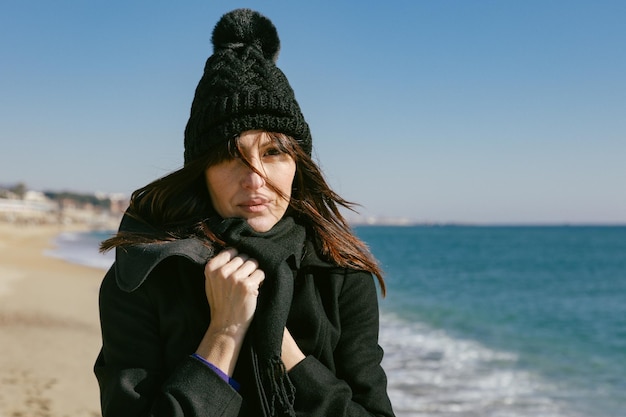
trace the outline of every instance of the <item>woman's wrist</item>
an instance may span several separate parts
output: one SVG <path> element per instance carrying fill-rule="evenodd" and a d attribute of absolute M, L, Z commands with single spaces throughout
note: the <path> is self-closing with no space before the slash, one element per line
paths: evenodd
<path fill-rule="evenodd" d="M 195 353 L 190 356 L 200 361 L 215 372 L 219 377 L 227 383 L 234 389 L 238 392 L 240 389 L 240 384 L 235 380 L 225 373 L 219 368 L 212 363 L 207 360 L 202 356 L 197 353 Z"/>
<path fill-rule="evenodd" d="M 300 349 L 295 341 L 287 329 L 285 329 L 283 337 L 282 349 L 281 358 L 284 364 L 287 371 L 289 371 L 299 363 L 306 357 Z"/>
<path fill-rule="evenodd" d="M 227 375 L 232 376 L 239 354 L 243 340 L 244 335 L 240 335 L 236 332 L 226 331 L 209 326 L 209 327 L 195 353 L 209 362 L 221 370 Z"/>

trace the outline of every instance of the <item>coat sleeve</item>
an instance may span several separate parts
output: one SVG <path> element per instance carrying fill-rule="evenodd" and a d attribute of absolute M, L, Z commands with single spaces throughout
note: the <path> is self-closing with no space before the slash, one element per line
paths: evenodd
<path fill-rule="evenodd" d="M 313 356 L 308 356 L 290 371 L 290 377 L 296 389 L 295 409 L 298 415 L 315 416 L 394 416 L 387 392 L 387 379 L 381 364 L 383 353 L 382 348 L 378 345 L 379 317 L 377 291 L 371 274 L 360 272 L 347 272 L 338 299 L 341 333 L 334 355 L 336 369 L 334 373 Z"/>
<path fill-rule="evenodd" d="M 166 416 L 170 417 L 219 415 L 225 417 L 237 415 L 241 406 L 241 396 L 203 363 L 191 357 L 184 358 L 172 372 L 166 371 L 159 333 L 159 316 L 145 284 L 132 292 L 122 291 L 117 285 L 113 267 L 104 278 L 100 291 L 100 313 L 103 347 L 96 361 L 94 369 L 100 388 L 101 405 L 103 417 L 113 417 Z"/>

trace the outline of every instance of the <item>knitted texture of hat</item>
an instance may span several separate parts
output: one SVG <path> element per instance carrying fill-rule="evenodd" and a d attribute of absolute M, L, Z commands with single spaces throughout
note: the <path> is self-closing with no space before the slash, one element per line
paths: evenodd
<path fill-rule="evenodd" d="M 312 142 L 310 131 L 286 76 L 275 64 L 280 47 L 280 41 L 275 27 L 271 21 L 257 12 L 247 9 L 237 9 L 224 15 L 216 25 L 212 33 L 213 53 L 207 60 L 202 77 L 196 89 L 189 120 L 185 130 L 185 164 L 210 152 L 213 147 L 247 130 L 262 130 L 287 134 L 295 139 L 306 153 L 311 154 Z"/>

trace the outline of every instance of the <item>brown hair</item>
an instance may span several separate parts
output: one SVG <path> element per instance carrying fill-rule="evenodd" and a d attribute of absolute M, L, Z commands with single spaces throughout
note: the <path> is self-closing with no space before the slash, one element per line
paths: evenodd
<path fill-rule="evenodd" d="M 251 169 L 261 175 L 239 151 L 238 135 L 220 147 L 216 146 L 206 155 L 187 163 L 184 167 L 137 190 L 132 194 L 127 214 L 156 228 L 161 233 L 148 236 L 122 231 L 101 243 L 101 251 L 106 251 L 115 247 L 140 243 L 162 241 L 197 235 L 215 241 L 215 236 L 207 228 L 204 220 L 216 213 L 211 202 L 205 178 L 205 172 L 208 167 L 230 158 L 237 156 Z M 368 271 L 377 276 L 383 296 L 386 291 L 381 269 L 363 241 L 356 237 L 339 210 L 340 206 L 353 211 L 355 204 L 343 199 L 328 186 L 318 166 L 293 138 L 280 133 L 268 133 L 282 151 L 290 155 L 296 161 L 296 171 L 288 213 L 301 221 L 313 232 L 321 254 L 339 266 Z M 280 193 L 278 189 L 266 179 L 267 186 Z"/>

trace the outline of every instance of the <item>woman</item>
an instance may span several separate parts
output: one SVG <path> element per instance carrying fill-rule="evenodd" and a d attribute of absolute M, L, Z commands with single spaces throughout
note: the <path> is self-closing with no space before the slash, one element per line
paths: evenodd
<path fill-rule="evenodd" d="M 378 345 L 378 311 L 374 274 L 385 292 L 380 269 L 364 245 L 352 233 L 337 208 L 351 206 L 329 188 L 311 157 L 311 134 L 285 75 L 275 66 L 279 45 L 277 31 L 269 20 L 252 10 L 238 9 L 223 16 L 213 31 L 214 54 L 208 59 L 195 95 L 185 133 L 185 167 L 136 191 L 116 236 L 102 243 L 102 250 L 116 249 L 116 261 L 103 280 L 100 293 L 100 309 L 103 346 L 95 365 L 104 416 L 293 416 L 394 415 L 386 391 L 386 378 L 381 366 L 382 350 Z"/>

